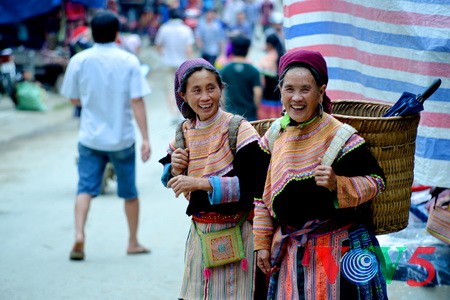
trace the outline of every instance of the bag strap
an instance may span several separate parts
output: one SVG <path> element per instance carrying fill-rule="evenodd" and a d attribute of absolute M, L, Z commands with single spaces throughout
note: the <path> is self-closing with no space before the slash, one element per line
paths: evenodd
<path fill-rule="evenodd" d="M 244 119 L 245 118 L 239 115 L 233 115 L 229 123 L 228 136 L 229 145 L 233 155 L 235 155 L 237 150 L 237 140 L 238 132 L 240 124 Z M 185 140 L 183 132 L 183 125 L 185 121 L 186 120 L 184 120 L 177 125 L 175 140 L 175 147 L 178 148 L 185 148 Z"/>
<path fill-rule="evenodd" d="M 351 136 L 352 135 L 357 132 L 357 130 L 351 126 L 347 124 L 342 124 L 338 130 L 330 145 L 326 151 L 322 159 L 322 165 L 331 166 L 338 154 L 341 149 L 346 142 Z"/>
<path fill-rule="evenodd" d="M 229 126 L 228 137 L 229 141 L 229 145 L 233 155 L 235 155 L 237 151 L 237 141 L 238 131 L 241 121 L 245 118 L 239 115 L 233 115 L 233 116 L 230 121 Z"/>
<path fill-rule="evenodd" d="M 246 220 L 249 214 L 248 212 L 246 213 L 243 214 L 243 215 L 234 227 L 239 227 L 243 225 L 243 224 Z M 200 237 L 204 236 L 205 234 L 196 226 L 196 222 L 194 221 L 192 221 L 197 232 Z M 233 228 L 232 226 L 231 228 Z"/>

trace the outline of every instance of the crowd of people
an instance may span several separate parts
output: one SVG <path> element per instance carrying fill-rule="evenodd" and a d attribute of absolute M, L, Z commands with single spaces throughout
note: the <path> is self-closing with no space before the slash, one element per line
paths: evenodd
<path fill-rule="evenodd" d="M 168 141 L 167 154 L 158 160 L 162 166 L 161 183 L 174 192 L 175 197 L 184 197 L 188 202 L 186 214 L 192 220 L 186 243 L 184 273 L 178 299 L 387 299 L 386 284 L 378 258 L 369 250 L 379 244 L 373 232 L 370 215 L 370 201 L 385 189 L 386 180 L 383 171 L 367 147 L 364 139 L 331 115 L 332 105 L 327 95 L 328 71 L 324 57 L 318 52 L 299 50 L 286 52 L 278 28 L 262 23 L 244 26 L 246 1 L 230 0 L 223 3 L 221 18 L 214 2 L 203 1 L 201 18 L 194 29 L 185 23 L 179 6 L 168 9 L 168 20 L 157 29 L 154 42 L 163 59 L 169 106 L 178 112 L 177 127 L 172 141 Z M 150 89 L 141 71 L 138 56 L 117 43 L 120 32 L 121 20 L 114 11 L 98 11 L 89 23 L 93 45 L 73 55 L 68 65 L 61 92 L 74 104 L 82 107 L 78 146 L 79 160 L 78 167 L 79 179 L 75 204 L 75 239 L 70 255 L 70 260 L 85 260 L 85 234 L 84 229 L 92 199 L 100 195 L 102 177 L 107 163 L 111 162 L 117 175 L 117 195 L 124 199 L 129 229 L 128 254 L 145 254 L 151 251 L 137 240 L 139 201 L 135 180 L 135 134 L 132 122 L 134 116 L 141 134 L 140 157 L 145 163 L 150 157 L 151 151 L 143 97 L 150 93 Z M 255 37 L 254 27 L 264 25 L 266 52 L 260 62 L 253 62 L 246 56 Z M 262 118 L 277 118 L 261 137 L 251 122 Z M 327 259 L 338 264 L 334 277 L 324 265 L 324 256 L 320 249 L 330 249 Z M 275 4 L 265 0 L 261 4 L 265 11 Z M 353 260 L 364 259 L 364 268 L 357 267 Z M 337 150 L 330 155 L 329 148 Z"/>
<path fill-rule="evenodd" d="M 225 106 L 228 111 L 244 116 L 248 121 L 281 116 L 282 107 L 278 91 L 276 90 L 277 76 L 276 71 L 280 57 L 284 54 L 284 42 L 281 13 L 275 10 L 275 4 L 270 1 L 257 2 L 253 1 L 230 0 L 225 2 L 220 10 L 203 2 L 203 6 L 199 7 L 200 14 L 194 27 L 186 21 L 186 14 L 177 6 L 170 8 L 168 12 L 169 20 L 162 24 L 156 32 L 153 44 L 162 56 L 164 64 L 169 71 L 164 73 L 170 78 L 166 82 L 172 83 L 176 67 L 183 61 L 190 58 L 201 57 L 219 70 L 228 86 L 224 96 Z M 253 61 L 247 56 L 255 41 L 264 44 L 265 55 L 258 61 Z M 173 104 L 173 96 L 169 93 L 167 99 L 174 125 L 180 122 L 180 116 Z"/>

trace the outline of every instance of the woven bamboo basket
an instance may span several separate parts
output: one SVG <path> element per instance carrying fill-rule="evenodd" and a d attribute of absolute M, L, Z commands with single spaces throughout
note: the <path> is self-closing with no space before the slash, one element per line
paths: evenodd
<path fill-rule="evenodd" d="M 353 126 L 366 141 L 368 147 L 376 158 L 385 173 L 386 179 L 386 190 L 372 201 L 373 219 L 375 234 L 386 234 L 402 230 L 408 225 L 408 219 L 411 200 L 411 189 L 413 178 L 415 143 L 420 116 L 419 115 L 404 117 L 381 117 L 392 105 L 359 100 L 334 100 L 333 105 L 333 116 L 342 122 Z M 251 122 L 260 135 L 263 135 L 275 119 L 265 119 Z"/>

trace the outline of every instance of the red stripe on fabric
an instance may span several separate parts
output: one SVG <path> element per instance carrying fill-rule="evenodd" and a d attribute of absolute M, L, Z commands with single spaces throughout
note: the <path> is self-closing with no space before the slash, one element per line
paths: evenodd
<path fill-rule="evenodd" d="M 382 99 L 370 98 L 366 97 L 363 95 L 358 93 L 350 92 L 339 90 L 328 90 L 327 88 L 326 92 L 330 99 L 335 100 L 365 100 L 373 102 L 379 102 L 385 104 L 393 104 L 386 101 L 380 100 Z"/>
<path fill-rule="evenodd" d="M 440 113 L 422 111 L 421 114 L 420 125 L 430 127 L 441 128 L 445 128 L 450 129 L 450 114 Z"/>
<path fill-rule="evenodd" d="M 356 4 L 349 3 L 341 0 L 324 0 L 322 1 L 303 1 L 284 6 L 284 11 L 285 17 L 291 17 L 300 14 L 318 12 L 329 12 L 349 14 L 355 17 L 359 17 L 365 19 L 394 24 L 440 28 L 450 28 L 450 16 L 431 14 L 424 14 L 402 11 L 392 11 L 368 7 Z"/>
<path fill-rule="evenodd" d="M 450 63 L 441 62 L 443 63 L 420 61 L 370 53 L 353 47 L 342 46 L 331 44 L 319 44 L 314 46 L 297 47 L 289 51 L 292 51 L 298 49 L 318 51 L 322 53 L 323 56 L 328 57 L 334 57 L 358 61 L 362 64 L 375 67 L 395 70 L 417 74 L 436 77 L 449 77 Z"/>

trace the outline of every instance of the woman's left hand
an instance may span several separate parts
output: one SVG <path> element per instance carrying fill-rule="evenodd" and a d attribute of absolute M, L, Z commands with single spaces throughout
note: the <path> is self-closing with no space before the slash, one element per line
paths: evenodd
<path fill-rule="evenodd" d="M 167 187 L 172 189 L 175 193 L 176 197 L 183 193 L 186 194 L 193 191 L 198 190 L 208 190 L 212 189 L 207 178 L 196 178 L 189 176 L 179 175 L 169 179 Z"/>
<path fill-rule="evenodd" d="M 316 184 L 323 187 L 327 188 L 330 190 L 336 190 L 337 188 L 337 178 L 335 173 L 331 166 L 320 165 L 322 160 L 323 159 L 319 158 L 319 165 L 315 168 L 314 172 Z"/>

